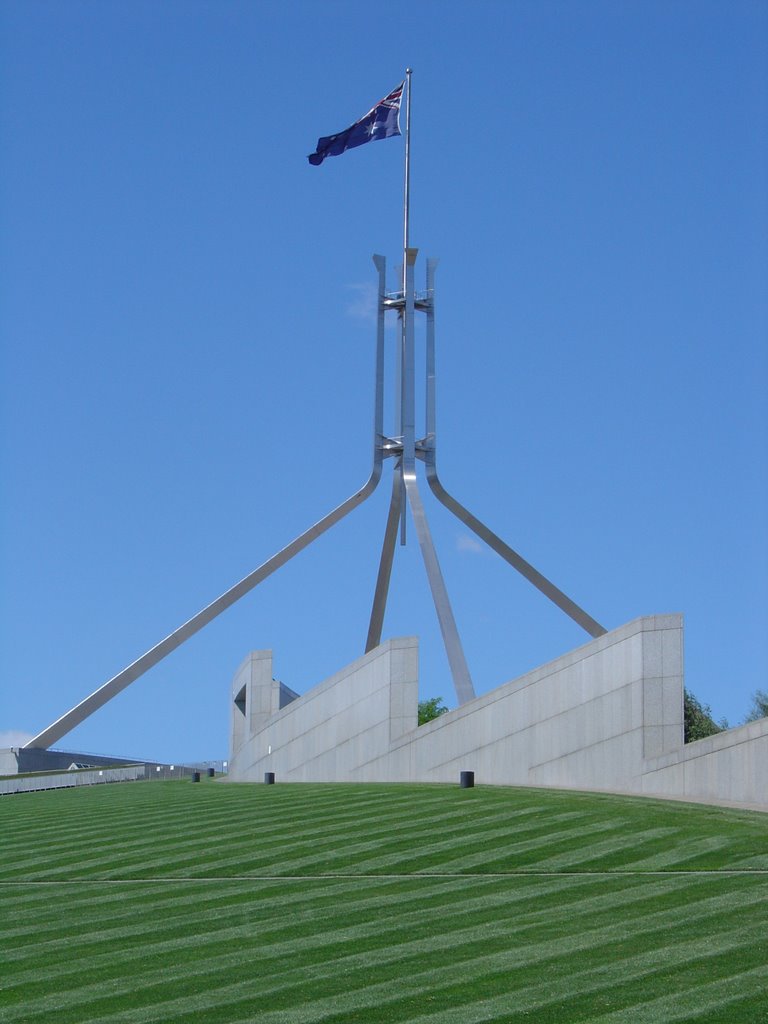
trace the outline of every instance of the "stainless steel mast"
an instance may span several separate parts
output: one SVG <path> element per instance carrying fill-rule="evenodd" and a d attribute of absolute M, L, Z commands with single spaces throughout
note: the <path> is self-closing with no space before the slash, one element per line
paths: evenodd
<path fill-rule="evenodd" d="M 405 518 L 406 504 L 410 507 L 459 704 L 476 696 L 418 488 L 415 461 L 423 460 L 428 484 L 439 501 L 486 543 L 593 637 L 604 634 L 606 630 L 448 493 L 438 478 L 436 463 L 435 284 L 436 259 L 427 260 L 425 292 L 415 291 L 414 270 L 419 250 L 410 247 L 410 150 L 412 69 L 407 68 L 403 258 L 401 286 L 397 292 L 386 292 L 386 258 L 375 254 L 373 258 L 378 274 L 378 307 L 375 366 L 373 463 L 370 475 L 363 487 L 197 614 L 25 744 L 25 748 L 46 748 L 61 738 L 332 527 L 371 495 L 380 481 L 384 458 L 394 458 L 393 485 L 365 649 L 369 651 L 380 644 L 399 525 L 401 543 L 406 543 Z M 385 434 L 383 408 L 384 381 L 385 313 L 395 309 L 399 319 L 395 422 L 398 433 L 394 438 Z M 416 436 L 414 313 L 426 313 L 426 433 L 420 440 Z"/>

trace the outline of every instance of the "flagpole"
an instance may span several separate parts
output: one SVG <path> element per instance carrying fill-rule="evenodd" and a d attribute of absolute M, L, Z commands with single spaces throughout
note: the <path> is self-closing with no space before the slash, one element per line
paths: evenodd
<path fill-rule="evenodd" d="M 402 286 L 403 305 L 399 315 L 400 320 L 399 385 L 399 432 L 403 439 L 405 449 L 406 422 L 409 418 L 406 379 L 408 375 L 409 355 L 409 326 L 412 331 L 412 325 L 407 315 L 408 299 L 408 262 L 410 195 L 410 133 L 411 111 L 411 82 L 412 68 L 406 68 L 406 114 L 405 137 L 403 239 Z M 404 473 L 405 461 L 404 457 L 399 460 L 398 473 L 399 477 L 400 533 L 400 545 L 406 545 L 406 493 Z"/>
<path fill-rule="evenodd" d="M 411 113 L 411 82 L 412 68 L 406 68 L 406 79 L 407 83 L 406 108 L 405 155 L 404 190 L 404 234 L 403 257 L 403 293 L 406 289 L 406 278 L 407 250 L 409 246 L 409 223 L 410 201 L 410 135 Z"/>

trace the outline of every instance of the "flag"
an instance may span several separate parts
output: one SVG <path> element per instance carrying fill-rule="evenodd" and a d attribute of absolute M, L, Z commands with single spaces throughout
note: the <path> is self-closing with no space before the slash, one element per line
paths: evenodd
<path fill-rule="evenodd" d="M 404 85 L 403 81 L 398 87 L 375 105 L 370 111 L 348 128 L 331 136 L 319 138 L 315 152 L 307 157 L 311 165 L 320 165 L 327 156 L 340 155 L 347 150 L 375 140 L 382 139 L 401 134 L 399 124 L 399 113 Z"/>

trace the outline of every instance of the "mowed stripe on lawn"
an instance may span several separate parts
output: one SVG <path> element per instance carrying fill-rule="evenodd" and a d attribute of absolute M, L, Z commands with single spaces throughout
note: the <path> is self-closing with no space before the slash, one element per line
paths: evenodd
<path fill-rule="evenodd" d="M 768 958 L 768 830 L 765 816 L 720 809 L 534 790 L 412 786 L 236 786 L 214 783 L 154 783 L 26 795 L 1 801 L 0 909 L 5 966 L 0 979 L 0 1021 L 34 1023 L 56 1015 L 58 1024 L 148 1024 L 153 1021 L 242 1022 L 462 1021 L 537 1021 L 631 1020 L 702 1020 L 755 1021 L 768 1014 L 764 968 Z M 632 874 L 630 864 L 663 864 L 665 875 Z M 734 862 L 751 864 L 754 873 L 728 874 Z M 237 865 L 239 874 L 272 874 L 272 878 L 227 878 Z M 536 875 L 562 866 L 573 874 Z"/>
<path fill-rule="evenodd" d="M 482 789 L 463 791 L 449 787 L 390 787 L 391 799 L 383 787 L 274 787 L 216 784 L 153 783 L 91 789 L 83 802 L 80 789 L 7 798 L 29 806 L 19 807 L 18 830 L 3 839 L 4 855 L 0 879 L 189 876 L 261 874 L 302 874 L 393 869 L 400 873 L 423 870 L 470 871 L 540 870 L 546 860 L 557 856 L 557 869 L 584 867 L 587 856 L 590 869 L 605 870 L 642 859 L 643 868 L 724 867 L 720 846 L 725 840 L 731 868 L 755 857 L 755 815 L 716 808 L 532 790 Z M 592 839 L 602 833 L 607 841 L 598 857 Z"/>

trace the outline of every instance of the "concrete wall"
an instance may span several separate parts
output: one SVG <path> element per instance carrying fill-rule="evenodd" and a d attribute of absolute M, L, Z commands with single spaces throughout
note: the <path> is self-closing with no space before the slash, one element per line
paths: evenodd
<path fill-rule="evenodd" d="M 0 776 L 9 775 L 14 775 L 18 773 L 18 748 L 4 748 L 0 750 Z"/>
<path fill-rule="evenodd" d="M 768 773 L 768 723 L 762 722 L 685 746 L 683 742 L 683 628 L 680 614 L 639 618 L 422 726 L 416 727 L 418 694 L 417 641 L 413 638 L 390 640 L 281 709 L 269 651 L 251 654 L 235 675 L 230 779 L 262 781 L 264 771 L 275 771 L 278 781 L 417 781 L 456 782 L 460 771 L 473 770 L 479 782 L 629 792 L 752 803 L 768 807 L 764 784 Z"/>
<path fill-rule="evenodd" d="M 280 709 L 280 683 L 272 678 L 272 655 L 270 651 L 252 652 L 239 668 L 233 682 L 232 739 L 229 768 L 230 779 L 263 778 L 264 771 L 278 771 L 281 779 L 296 781 L 329 781 L 358 779 L 360 767 L 375 753 L 385 754 L 393 743 L 416 730 L 418 694 L 416 638 L 392 639 Z"/>
<path fill-rule="evenodd" d="M 643 774 L 643 792 L 682 797 L 694 800 L 745 803 L 768 809 L 768 717 L 685 745 L 682 749 L 645 763 Z"/>

